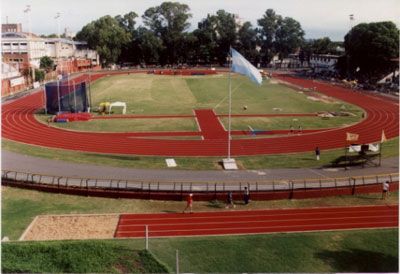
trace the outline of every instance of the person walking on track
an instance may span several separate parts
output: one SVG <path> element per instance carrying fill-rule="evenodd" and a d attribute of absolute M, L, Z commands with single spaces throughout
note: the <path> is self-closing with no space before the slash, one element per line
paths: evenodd
<path fill-rule="evenodd" d="M 382 199 L 386 199 L 389 191 L 389 181 L 385 181 L 387 182 L 383 182 L 382 187 Z"/>
<path fill-rule="evenodd" d="M 318 146 L 315 148 L 316 161 L 317 159 L 319 162 L 320 158 L 320 150 Z"/>
<path fill-rule="evenodd" d="M 244 202 L 246 206 L 249 202 L 249 200 L 250 196 L 248 187 L 245 187 L 244 190 Z"/>
<path fill-rule="evenodd" d="M 230 208 L 235 208 L 235 206 L 233 200 L 233 196 L 231 191 L 229 191 L 227 195 L 227 203 L 226 208 L 232 207 Z"/>
<path fill-rule="evenodd" d="M 191 214 L 192 213 L 193 213 L 192 209 L 193 205 L 193 195 L 191 192 L 187 197 L 187 205 L 185 209 L 184 208 L 183 213 L 187 212 L 185 211 L 189 209 Z"/>

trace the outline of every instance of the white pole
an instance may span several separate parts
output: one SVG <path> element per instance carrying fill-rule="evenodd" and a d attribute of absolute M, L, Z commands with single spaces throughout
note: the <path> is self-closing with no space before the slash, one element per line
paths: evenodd
<path fill-rule="evenodd" d="M 180 251 L 176 250 L 176 273 L 179 274 L 179 252 Z"/>
<path fill-rule="evenodd" d="M 77 112 L 76 99 L 76 94 L 75 83 L 76 82 L 72 81 L 73 85 L 74 99 L 74 108 L 75 114 Z"/>
<path fill-rule="evenodd" d="M 146 245 L 145 249 L 148 250 L 148 225 L 146 225 L 145 228 L 145 245 Z"/>
<path fill-rule="evenodd" d="M 57 83 L 57 87 L 58 103 L 58 108 L 59 112 L 61 112 L 61 108 L 60 95 L 60 82 L 58 78 Z"/>
<path fill-rule="evenodd" d="M 45 113 L 47 116 L 47 100 L 46 91 L 46 87 L 45 85 L 43 90 L 44 96 L 43 95 L 44 100 L 44 105 Z"/>
<path fill-rule="evenodd" d="M 231 152 L 231 76 L 232 60 L 231 56 L 227 57 L 230 58 L 229 61 L 229 103 L 228 120 L 228 160 L 230 160 Z M 231 48 L 230 51 L 231 53 Z"/>

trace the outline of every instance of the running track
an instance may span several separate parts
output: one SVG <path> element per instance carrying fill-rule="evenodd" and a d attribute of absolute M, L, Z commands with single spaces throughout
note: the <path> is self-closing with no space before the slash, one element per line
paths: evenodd
<path fill-rule="evenodd" d="M 398 227 L 398 205 L 386 206 L 379 206 L 337 207 L 320 208 L 286 209 L 245 211 L 231 211 L 190 213 L 158 214 L 125 214 L 121 215 L 115 234 L 117 238 L 138 237 L 145 238 L 145 226 L 148 225 L 149 237 L 197 236 L 206 235 L 262 234 L 263 233 L 286 232 L 297 232 L 331 230 L 376 228 L 385 228 Z"/>
<path fill-rule="evenodd" d="M 219 125 L 215 123 L 216 116 L 208 110 L 198 110 L 194 112 L 200 117 L 199 123 L 201 131 L 197 132 L 164 132 L 161 136 L 203 136 L 202 140 L 177 140 L 157 139 L 160 133 L 149 132 L 141 133 L 102 133 L 69 131 L 47 126 L 37 121 L 34 117 L 34 112 L 43 105 L 42 93 L 36 93 L 2 105 L 2 130 L 3 138 L 39 146 L 98 153 L 173 156 L 225 156 L 227 152 L 227 144 L 226 131 Z M 359 123 L 345 128 L 332 129 L 304 132 L 304 134 L 287 136 L 274 136 L 270 138 L 237 139 L 232 140 L 231 155 L 249 155 L 286 153 L 312 151 L 317 145 L 322 149 L 342 148 L 345 144 L 346 132 L 356 133 L 360 135 L 359 143 L 368 143 L 380 141 L 382 129 L 388 138 L 397 137 L 399 132 L 398 104 L 388 99 L 352 91 L 344 88 L 293 77 L 278 75 L 277 78 L 302 87 L 313 88 L 322 93 L 361 107 L 366 111 L 366 118 Z M 233 132 L 233 134 L 244 134 L 244 132 Z"/>

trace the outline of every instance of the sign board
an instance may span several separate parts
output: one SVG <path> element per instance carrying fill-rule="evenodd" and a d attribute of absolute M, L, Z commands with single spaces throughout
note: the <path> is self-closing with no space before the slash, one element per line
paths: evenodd
<path fill-rule="evenodd" d="M 12 87 L 24 84 L 25 82 L 25 81 L 24 77 L 17 77 L 19 78 L 10 79 L 10 86 Z"/>
<path fill-rule="evenodd" d="M 350 152 L 360 152 L 361 150 L 361 145 L 353 145 L 348 147 L 349 151 Z"/>
<path fill-rule="evenodd" d="M 236 170 L 238 169 L 235 159 L 231 158 L 225 158 L 227 159 L 223 159 L 223 166 L 225 170 Z"/>
<path fill-rule="evenodd" d="M 40 83 L 38 82 L 34 82 L 33 85 L 34 88 L 39 88 L 40 87 Z"/>
<path fill-rule="evenodd" d="M 177 167 L 177 165 L 174 159 L 170 158 L 168 159 L 166 159 L 167 166 L 170 167 Z"/>

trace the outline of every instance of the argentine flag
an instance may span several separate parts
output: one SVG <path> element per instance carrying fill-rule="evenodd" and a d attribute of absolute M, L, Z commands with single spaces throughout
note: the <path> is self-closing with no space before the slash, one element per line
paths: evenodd
<path fill-rule="evenodd" d="M 248 76 L 252 81 L 260 85 L 262 84 L 262 78 L 261 74 L 257 68 L 255 67 L 248 61 L 238 52 L 235 49 L 231 48 L 232 64 L 232 69 L 231 67 L 232 72 L 235 72 L 244 75 Z"/>

